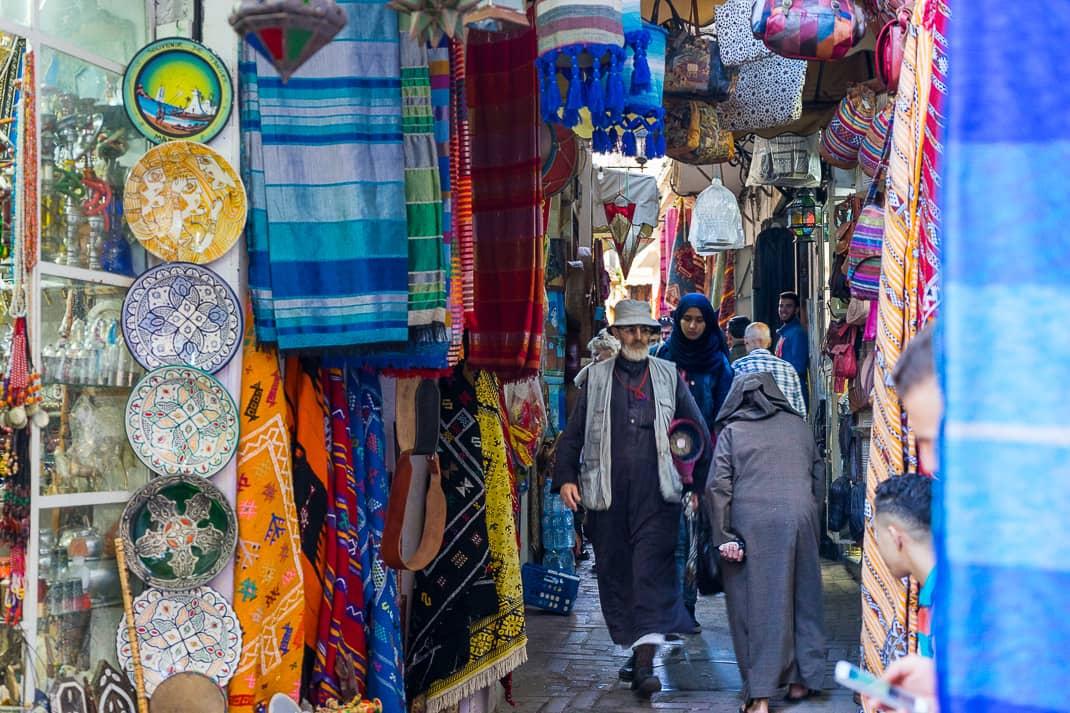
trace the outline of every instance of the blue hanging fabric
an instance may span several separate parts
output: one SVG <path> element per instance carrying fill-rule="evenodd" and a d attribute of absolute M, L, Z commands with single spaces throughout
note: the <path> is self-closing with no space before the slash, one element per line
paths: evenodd
<path fill-rule="evenodd" d="M 606 107 L 619 116 L 624 107 L 625 81 L 620 68 L 625 63 L 624 34 L 620 0 L 538 0 L 535 13 L 539 57 L 536 64 L 540 83 L 541 114 L 544 121 L 572 128 L 580 122 L 580 109 L 587 108 L 600 115 Z M 609 68 L 603 73 L 603 63 Z"/>

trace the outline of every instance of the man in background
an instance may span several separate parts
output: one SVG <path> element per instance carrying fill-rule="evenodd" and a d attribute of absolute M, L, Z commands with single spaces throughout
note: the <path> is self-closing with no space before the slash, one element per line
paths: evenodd
<path fill-rule="evenodd" d="M 769 326 L 761 322 L 753 322 L 747 326 L 744 335 L 744 341 L 748 354 L 732 364 L 733 368 L 737 375 L 750 373 L 765 372 L 772 374 L 774 380 L 794 410 L 805 419 L 808 414 L 799 377 L 793 366 L 788 362 L 772 354 L 769 350 L 771 339 Z"/>
<path fill-rule="evenodd" d="M 747 350 L 745 344 L 745 332 L 751 321 L 748 317 L 741 315 L 737 315 L 728 321 L 728 334 L 730 349 L 729 357 L 731 362 L 735 362 L 739 359 L 747 355 Z"/>
<path fill-rule="evenodd" d="M 798 375 L 804 398 L 808 404 L 809 337 L 799 318 L 801 303 L 799 294 L 787 290 L 779 296 L 778 315 L 783 325 L 777 330 L 778 339 L 775 351 L 776 356 L 790 363 Z"/>

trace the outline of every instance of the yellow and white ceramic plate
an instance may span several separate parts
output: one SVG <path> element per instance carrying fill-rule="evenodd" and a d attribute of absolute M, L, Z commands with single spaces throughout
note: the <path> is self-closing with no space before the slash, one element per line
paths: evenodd
<path fill-rule="evenodd" d="M 241 179 L 231 165 L 218 153 L 203 144 L 186 141 L 171 141 L 150 149 L 132 169 L 126 181 L 124 193 L 124 211 L 127 222 L 135 237 L 153 254 L 167 261 L 183 261 L 202 264 L 214 261 L 231 249 L 245 228 L 247 200 Z"/>

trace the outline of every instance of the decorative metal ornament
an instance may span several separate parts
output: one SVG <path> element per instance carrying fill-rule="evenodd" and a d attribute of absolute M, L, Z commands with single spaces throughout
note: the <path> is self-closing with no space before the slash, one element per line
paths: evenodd
<path fill-rule="evenodd" d="M 314 54 L 333 39 L 347 24 L 346 12 L 333 0 L 242 0 L 229 18 L 230 25 L 259 53 L 271 62 L 285 83 L 296 70 Z"/>
<path fill-rule="evenodd" d="M 191 263 L 176 262 L 162 264 L 141 274 L 127 292 L 122 307 L 122 328 L 127 347 L 137 362 L 149 370 L 166 365 L 187 365 L 212 373 L 219 371 L 240 350 L 244 333 L 242 307 L 232 288 L 212 270 Z"/>
<path fill-rule="evenodd" d="M 91 686 L 96 703 L 97 713 L 137 713 L 136 693 L 127 678 L 107 661 L 101 660 L 96 670 Z"/>
<path fill-rule="evenodd" d="M 128 64 L 123 79 L 123 100 L 126 111 L 134 127 L 149 140 L 158 143 L 179 139 L 209 142 L 226 126 L 233 106 L 234 94 L 229 72 L 221 59 L 204 45 L 189 39 L 173 37 L 152 42 L 141 49 Z"/>
<path fill-rule="evenodd" d="M 149 713 L 226 713 L 227 707 L 226 694 L 211 678 L 199 673 L 187 671 L 175 674 L 159 684 L 149 703 Z"/>
<path fill-rule="evenodd" d="M 154 479 L 137 491 L 126 505 L 121 517 L 119 534 L 123 539 L 129 568 L 140 578 L 152 586 L 173 590 L 189 589 L 205 584 L 223 570 L 237 547 L 237 523 L 235 513 L 223 493 L 204 478 L 180 475 Z"/>
<path fill-rule="evenodd" d="M 225 598 L 210 587 L 199 587 L 188 591 L 170 592 L 150 588 L 137 597 L 132 604 L 134 628 L 137 633 L 146 692 L 151 698 L 162 681 L 182 672 L 201 673 L 222 687 L 234 676 L 241 655 L 242 633 L 237 617 Z M 125 614 L 118 627 L 116 648 L 120 666 L 133 682 L 133 659 Z"/>
<path fill-rule="evenodd" d="M 152 148 L 134 165 L 127 178 L 124 191 L 124 211 L 126 220 L 135 237 L 152 253 L 166 261 L 183 261 L 201 264 L 212 262 L 228 252 L 244 230 L 247 208 L 245 189 L 238 174 L 225 158 L 205 145 L 188 141 L 172 141 Z"/>
<path fill-rule="evenodd" d="M 430 43 L 433 47 L 439 43 L 443 34 L 450 38 L 464 39 L 465 33 L 465 14 L 476 6 L 479 0 L 391 0 L 388 5 L 397 12 L 409 15 L 409 34 L 415 41 Z"/>
<path fill-rule="evenodd" d="M 212 376 L 193 367 L 165 366 L 149 372 L 135 386 L 127 402 L 126 425 L 128 439 L 135 453 L 151 471 L 165 475 L 187 475 L 210 477 L 224 468 L 236 454 L 239 432 L 237 409 L 232 398 L 224 386 Z"/>
<path fill-rule="evenodd" d="M 89 713 L 89 708 L 88 698 L 83 684 L 76 679 L 64 676 L 57 679 L 52 688 L 49 697 L 52 713 Z"/>

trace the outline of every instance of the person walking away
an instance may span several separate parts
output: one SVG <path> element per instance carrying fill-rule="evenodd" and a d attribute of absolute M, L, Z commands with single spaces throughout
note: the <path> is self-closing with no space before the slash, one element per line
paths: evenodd
<path fill-rule="evenodd" d="M 782 393 L 788 400 L 794 410 L 805 419 L 807 412 L 802 387 L 797 373 L 790 363 L 773 355 L 769 350 L 771 340 L 769 326 L 761 322 L 752 322 L 745 330 L 745 344 L 749 354 L 732 364 L 736 375 L 765 372 L 770 373 Z"/>
<path fill-rule="evenodd" d="M 809 403 L 808 375 L 809 359 L 809 337 L 799 318 L 801 303 L 798 293 L 787 291 L 779 295 L 778 315 L 783 325 L 777 330 L 778 339 L 775 351 L 776 356 L 790 363 L 798 375 L 805 403 Z"/>
<path fill-rule="evenodd" d="M 668 340 L 656 355 L 674 363 L 697 403 L 707 429 L 712 429 L 714 421 L 731 387 L 734 375 L 727 356 L 727 348 L 717 320 L 717 314 L 709 300 L 703 294 L 691 293 L 682 298 L 674 312 L 674 328 Z M 700 632 L 701 628 L 695 616 L 698 592 L 694 582 L 688 583 L 685 574 L 686 562 L 690 544 L 686 516 L 682 515 L 676 553 L 677 577 L 683 592 L 685 606 L 692 618 L 694 634 Z M 695 493 L 692 509 L 697 511 L 699 493 Z"/>
<path fill-rule="evenodd" d="M 741 315 L 737 315 L 729 320 L 728 327 L 728 334 L 730 346 L 729 359 L 733 363 L 747 355 L 747 351 L 745 343 L 745 332 L 751 321 L 748 317 Z"/>
<path fill-rule="evenodd" d="M 594 548 L 600 604 L 612 639 L 617 645 L 630 647 L 634 653 L 620 675 L 644 698 L 662 688 L 653 670 L 654 656 L 667 635 L 686 633 L 692 626 L 676 583 L 673 557 L 685 491 L 704 489 L 711 458 L 704 454 L 694 469 L 694 484 L 685 487 L 669 450 L 668 430 L 674 419 L 690 419 L 704 429 L 701 413 L 672 363 L 648 355 L 649 334 L 661 328 L 645 302 L 626 300 L 617 304 L 611 333 L 622 343 L 618 356 L 591 366 L 557 449 L 553 489 L 559 492 L 566 506 L 575 511 L 581 504 L 587 509 L 587 530 Z"/>
<path fill-rule="evenodd" d="M 718 437 L 713 474 L 709 480 L 706 501 L 722 561 L 722 573 L 732 639 L 743 682 L 743 713 L 768 713 L 770 697 L 787 685 L 789 701 L 802 701 L 820 688 L 826 669 L 822 615 L 822 584 L 819 550 L 821 505 L 824 499 L 825 468 L 810 429 L 781 392 L 771 374 L 762 372 L 738 376 L 717 420 Z"/>

